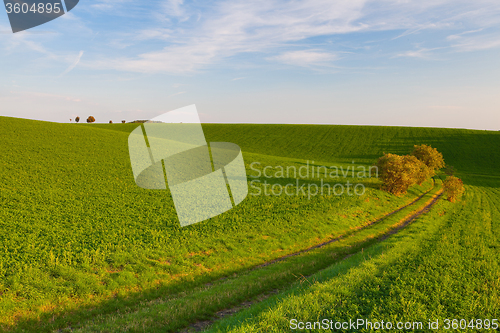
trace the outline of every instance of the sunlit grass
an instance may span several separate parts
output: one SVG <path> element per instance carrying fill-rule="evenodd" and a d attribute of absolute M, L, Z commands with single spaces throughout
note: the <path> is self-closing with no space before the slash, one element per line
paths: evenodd
<path fill-rule="evenodd" d="M 431 187 L 430 183 L 412 189 L 406 196 L 395 197 L 378 190 L 378 180 L 351 178 L 347 180 L 366 184 L 366 194 L 362 196 L 281 196 L 249 195 L 244 202 L 232 210 L 202 223 L 180 228 L 172 201 L 167 191 L 144 190 L 135 185 L 131 172 L 127 146 L 128 133 L 137 125 L 58 124 L 0 117 L 1 156 L 0 267 L 0 323 L 29 331 L 35 329 L 41 331 L 70 326 L 94 317 L 181 292 L 189 292 L 221 277 L 226 277 L 281 256 L 298 251 L 353 230 L 411 201 Z M 299 168 L 310 163 L 321 166 L 370 166 L 382 152 L 408 153 L 413 144 L 428 143 L 442 151 L 446 161 L 454 165 L 459 171 L 487 175 L 493 173 L 499 152 L 486 149 L 493 142 L 499 142 L 499 134 L 478 131 L 344 126 L 241 125 L 203 124 L 208 141 L 232 141 L 241 146 L 249 175 L 251 162 L 260 162 L 262 166 L 293 166 Z M 259 177 L 260 182 L 285 184 L 293 179 Z M 306 183 L 318 183 L 319 177 L 307 177 Z M 345 184 L 345 178 L 328 180 Z"/>

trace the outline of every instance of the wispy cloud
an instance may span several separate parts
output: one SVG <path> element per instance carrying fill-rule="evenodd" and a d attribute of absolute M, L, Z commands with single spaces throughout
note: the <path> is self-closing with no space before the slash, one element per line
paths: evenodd
<path fill-rule="evenodd" d="M 404 37 L 418 33 L 425 30 L 434 29 L 438 29 L 444 27 L 449 27 L 449 23 L 442 23 L 438 24 L 434 23 L 430 23 L 412 28 L 407 30 L 395 37 L 390 40 L 395 40 Z"/>
<path fill-rule="evenodd" d="M 300 50 L 298 51 L 292 51 L 286 52 L 272 58 L 273 59 L 286 64 L 298 66 L 307 67 L 317 65 L 327 65 L 337 58 L 337 56 L 326 52 L 322 52 L 317 50 Z"/>
<path fill-rule="evenodd" d="M 162 3 L 162 8 L 164 12 L 171 16 L 180 17 L 186 16 L 186 12 L 183 6 L 184 1 L 182 0 L 167 0 Z"/>
<path fill-rule="evenodd" d="M 131 0 L 98 0 L 97 2 L 91 5 L 91 8 L 104 11 L 114 10 L 115 9 L 119 6 L 123 5 L 124 3 L 131 2 Z"/>
<path fill-rule="evenodd" d="M 60 74 L 60 77 L 64 76 L 76 67 L 80 61 L 84 53 L 83 49 L 82 51 L 80 51 L 78 55 L 74 61 L 64 72 Z"/>
<path fill-rule="evenodd" d="M 469 36 L 465 37 L 461 36 L 458 38 L 452 40 L 456 43 L 451 46 L 459 51 L 464 52 L 476 51 L 483 50 L 491 49 L 500 47 L 500 33 L 492 33 L 487 35 L 477 36 L 473 36 L 475 37 Z"/>
<path fill-rule="evenodd" d="M 33 40 L 31 34 L 27 33 L 20 33 L 13 35 L 9 36 L 4 44 L 4 48 L 6 52 L 20 51 L 33 51 L 37 53 L 42 54 L 46 56 L 46 58 L 56 59 L 60 58 L 56 54 L 45 47 L 42 42 Z"/>
<path fill-rule="evenodd" d="M 193 72 L 207 65 L 241 53 L 268 51 L 288 43 L 323 34 L 345 33 L 364 29 L 364 24 L 351 24 L 360 17 L 360 11 L 366 1 L 360 0 L 339 2 L 335 4 L 325 1 L 315 0 L 315 1 L 296 3 L 286 5 L 281 1 L 260 1 L 254 2 L 230 1 L 221 3 L 207 19 L 202 21 L 187 32 L 180 29 L 169 40 L 170 44 L 161 50 L 141 54 L 134 58 L 126 58 L 110 59 L 93 63 L 97 67 L 110 67 L 122 70 L 142 72 L 163 72 L 178 73 Z M 153 38 L 159 38 L 162 34 L 155 34 Z"/>
<path fill-rule="evenodd" d="M 480 32 L 484 30 L 482 27 L 481 29 L 471 30 L 462 32 L 457 34 L 451 35 L 450 35 L 445 39 L 450 40 L 456 40 L 462 38 L 463 35 L 471 34 L 473 33 Z"/>
<path fill-rule="evenodd" d="M 141 30 L 134 36 L 132 37 L 136 40 L 151 40 L 156 39 L 167 40 L 173 37 L 174 32 L 172 29 L 158 28 L 152 28 L 148 29 Z"/>
<path fill-rule="evenodd" d="M 89 49 L 81 65 L 95 69 L 112 69 L 131 72 L 184 74 L 197 72 L 230 59 L 237 62 L 239 56 L 252 53 L 254 62 L 276 61 L 294 66 L 309 67 L 329 65 L 337 55 L 348 49 L 341 43 L 334 41 L 327 45 L 313 45 L 317 40 L 331 37 L 340 38 L 346 34 L 383 31 L 395 31 L 393 41 L 430 30 L 448 29 L 451 35 L 442 39 L 443 47 L 452 45 L 456 50 L 465 51 L 497 47 L 497 41 L 486 37 L 478 44 L 464 38 L 470 35 L 484 35 L 483 28 L 498 26 L 500 22 L 500 2 L 492 0 L 477 0 L 473 2 L 462 0 L 382 0 L 314 0 L 289 2 L 284 0 L 226 0 L 195 4 L 179 0 L 153 0 L 146 6 L 139 5 L 131 0 L 98 0 L 92 4 L 86 4 L 87 11 L 97 11 L 97 15 L 125 16 L 142 21 L 143 25 L 128 24 L 118 30 L 112 26 L 108 34 L 99 38 L 109 38 L 105 43 L 112 51 L 93 52 Z M 393 49 L 388 56 L 427 58 L 436 45 L 425 45 L 420 49 L 408 51 Z M 23 45 L 35 51 L 55 58 L 54 52 L 35 40 L 25 40 Z M 87 33 L 92 33 L 72 12 L 62 17 Z M 350 43 L 348 50 L 368 51 L 366 45 L 355 40 Z M 468 31 L 452 35 L 459 28 Z M 372 53 L 377 49 L 374 45 Z"/>
<path fill-rule="evenodd" d="M 433 55 L 433 53 L 432 52 L 436 50 L 442 49 L 444 48 L 441 47 L 437 48 L 420 48 L 416 50 L 411 50 L 400 53 L 393 57 L 408 57 L 412 58 L 431 59 Z"/>
<path fill-rule="evenodd" d="M 430 29 L 450 28 L 456 24 L 465 22 L 480 25 L 484 22 L 500 22 L 500 18 L 494 18 L 495 13 L 500 13 L 500 3 L 489 0 L 479 0 L 473 4 L 465 1 L 446 0 L 434 1 L 428 0 L 412 1 L 387 0 L 382 3 L 372 0 L 347 0 L 341 1 L 315 0 L 296 2 L 287 2 L 283 0 L 235 1 L 222 1 L 211 4 L 203 16 L 195 11 L 181 0 L 170 0 L 162 3 L 163 12 L 167 19 L 178 19 L 186 21 L 185 25 L 165 26 L 166 22 L 161 20 L 158 27 L 139 31 L 130 40 L 164 39 L 166 44 L 163 48 L 131 56 L 104 59 L 88 64 L 96 68 L 113 68 L 119 70 L 148 73 L 185 73 L 194 72 L 227 58 L 246 53 L 270 53 L 275 55 L 261 57 L 261 62 L 266 59 L 298 66 L 308 66 L 312 64 L 327 63 L 335 58 L 331 51 L 308 50 L 290 50 L 290 44 L 321 36 L 340 35 L 356 32 L 391 30 L 405 30 L 394 39 Z M 396 56 L 418 57 L 423 58 L 428 57 L 430 49 L 423 48 L 418 50 L 401 52 Z M 108 4 L 110 0 L 101 0 L 101 4 Z"/>

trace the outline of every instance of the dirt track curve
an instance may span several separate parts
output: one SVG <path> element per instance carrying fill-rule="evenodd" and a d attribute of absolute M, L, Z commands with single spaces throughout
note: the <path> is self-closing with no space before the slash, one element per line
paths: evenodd
<path fill-rule="evenodd" d="M 361 226 L 352 233 L 346 234 L 297 252 L 284 256 L 254 267 L 252 270 L 258 269 L 285 260 L 291 257 L 308 252 L 348 237 L 368 227 L 384 220 L 402 210 L 417 203 L 420 199 L 432 191 L 435 186 L 433 186 L 430 190 L 418 197 L 408 204 L 401 207 L 387 214 L 380 218 Z M 196 322 L 181 330 L 180 333 L 201 332 L 214 322 L 239 311 L 252 305 L 257 302 L 261 302 L 279 291 L 278 290 L 268 293 L 264 293 L 256 297 L 254 301 L 246 301 L 234 307 L 222 310 L 216 313 L 214 320 L 200 321 Z M 412 214 L 404 218 L 391 229 L 377 238 L 377 242 L 383 241 L 407 226 L 420 216 L 428 212 L 443 195 L 443 191 L 439 189 L 430 200 L 426 202 L 424 206 L 412 212 Z M 338 261 L 339 262 L 346 259 L 355 253 L 351 253 Z"/>

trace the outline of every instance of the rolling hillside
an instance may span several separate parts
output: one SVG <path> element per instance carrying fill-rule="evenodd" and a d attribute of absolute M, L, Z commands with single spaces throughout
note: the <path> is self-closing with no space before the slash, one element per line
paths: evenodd
<path fill-rule="evenodd" d="M 41 331 L 67 327 L 101 313 L 108 313 L 134 302 L 146 302 L 157 297 L 184 291 L 251 268 L 284 255 L 302 250 L 321 242 L 350 232 L 408 203 L 433 187 L 430 182 L 413 188 L 404 197 L 394 197 L 379 190 L 376 178 L 352 179 L 366 185 L 366 194 L 360 197 L 354 196 L 249 196 L 236 208 L 215 218 L 180 229 L 169 191 L 148 191 L 136 186 L 131 173 L 127 144 L 128 133 L 138 125 L 128 124 L 59 124 L 12 118 L 0 117 L 1 157 L 0 277 L 0 327 L 30 331 L 35 327 Z M 238 144 L 242 149 L 248 174 L 252 162 L 260 162 L 262 166 L 301 166 L 312 161 L 318 165 L 369 166 L 384 152 L 408 153 L 415 144 L 429 144 L 441 151 L 447 163 L 454 166 L 467 185 L 473 186 L 500 177 L 500 136 L 498 132 L 425 128 L 306 125 L 239 125 L 203 124 L 207 141 L 226 141 Z M 310 177 L 306 181 L 317 182 L 318 178 Z M 288 179 L 273 179 L 277 184 Z"/>
<path fill-rule="evenodd" d="M 491 177 L 487 181 L 479 179 L 474 186 L 469 185 L 463 202 L 456 204 L 445 201 L 439 202 L 428 215 L 422 217 L 397 235 L 352 256 L 298 283 L 285 291 L 215 324 L 206 332 L 285 332 L 291 327 L 315 325 L 317 329 L 311 331 L 337 332 L 348 326 L 349 320 L 363 320 L 355 328 L 359 333 L 377 330 L 392 331 L 440 332 L 457 331 L 464 332 L 497 331 L 499 327 L 500 307 L 500 191 L 500 177 Z"/>

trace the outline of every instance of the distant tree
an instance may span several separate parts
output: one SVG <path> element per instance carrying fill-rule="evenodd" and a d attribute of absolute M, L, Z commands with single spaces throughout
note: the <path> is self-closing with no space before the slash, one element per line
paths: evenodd
<path fill-rule="evenodd" d="M 93 116 L 89 116 L 87 119 L 87 123 L 91 123 L 95 122 L 95 118 Z"/>
<path fill-rule="evenodd" d="M 446 194 L 447 198 L 450 202 L 454 202 L 461 199 L 462 196 L 465 191 L 465 189 L 462 180 L 454 176 L 448 176 L 443 183 L 444 193 Z"/>
<path fill-rule="evenodd" d="M 124 124 L 127 122 L 124 120 L 121 121 L 123 125 Z"/>
<path fill-rule="evenodd" d="M 379 176 L 382 181 L 382 189 L 394 194 L 399 195 L 406 193 L 409 187 L 419 182 L 423 182 L 427 177 L 423 178 L 426 170 L 423 165 L 415 156 L 407 155 L 402 156 L 394 154 L 384 154 L 384 156 L 380 157 L 377 162 L 377 166 L 379 170 Z"/>
<path fill-rule="evenodd" d="M 108 122 L 111 124 L 114 122 L 111 120 Z"/>
<path fill-rule="evenodd" d="M 75 121 L 77 124 L 80 120 L 80 117 L 77 116 L 75 119 Z"/>
<path fill-rule="evenodd" d="M 70 119 L 70 123 L 72 120 L 73 119 Z"/>
<path fill-rule="evenodd" d="M 442 155 L 437 149 L 427 145 L 423 144 L 419 146 L 415 145 L 412 154 L 414 156 L 424 163 L 428 167 L 430 172 L 429 174 L 431 177 L 435 175 L 436 171 L 446 166 Z"/>

